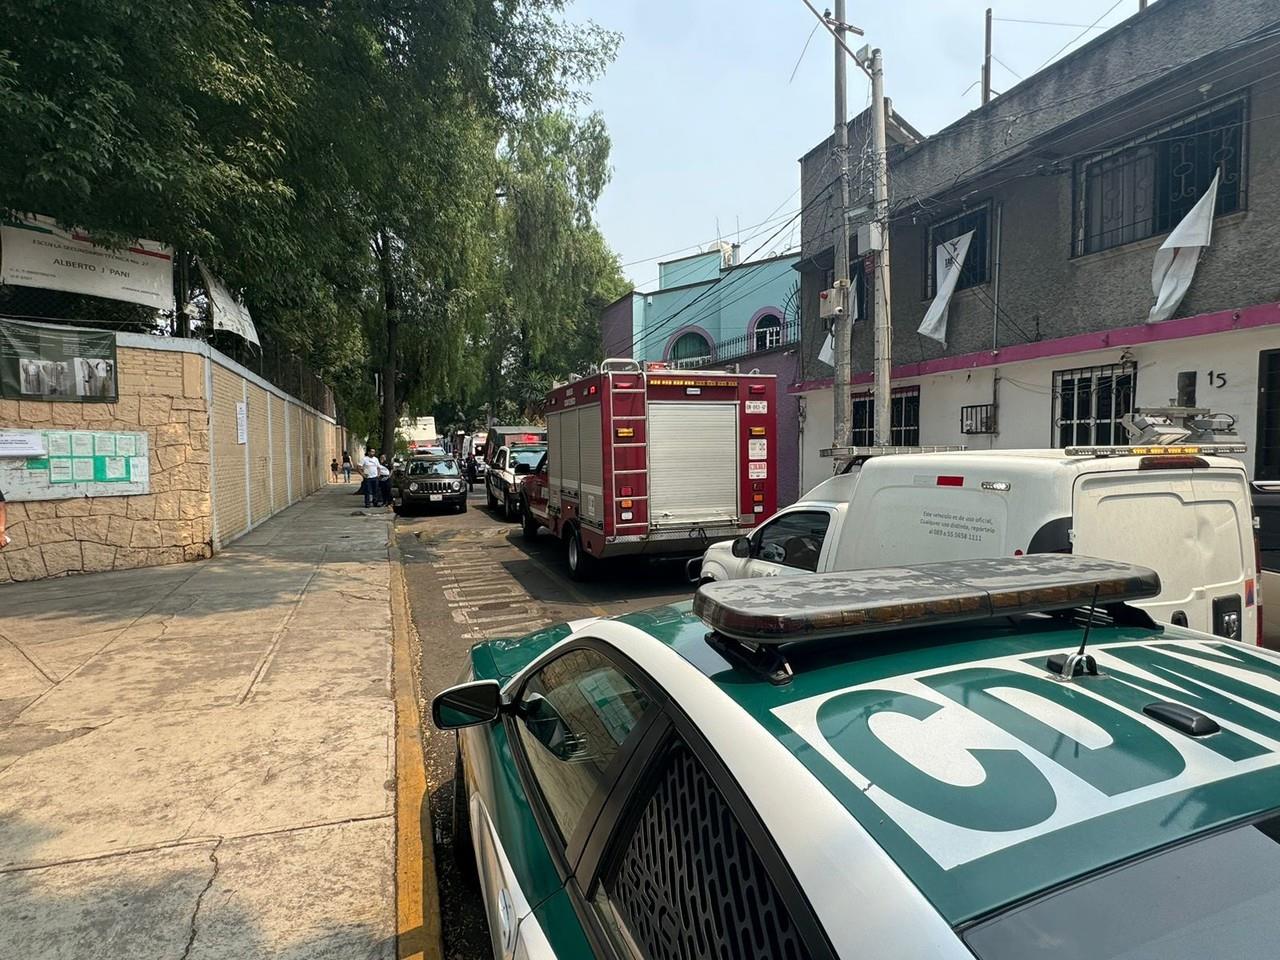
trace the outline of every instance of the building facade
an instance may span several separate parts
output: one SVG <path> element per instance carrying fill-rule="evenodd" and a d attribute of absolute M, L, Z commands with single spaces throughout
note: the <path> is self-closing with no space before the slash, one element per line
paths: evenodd
<path fill-rule="evenodd" d="M 1196 406 L 1235 417 L 1238 436 L 1251 447 L 1244 459 L 1257 479 L 1280 479 L 1280 147 L 1280 10 L 1272 0 L 1162 0 L 931 137 L 918 137 L 903 123 L 890 155 L 894 443 L 961 444 L 977 449 L 1125 442 L 1120 417 L 1137 407 Z M 802 377 L 790 389 L 800 400 L 805 422 L 800 483 L 805 490 L 831 473 L 818 451 L 832 442 L 831 368 L 817 358 L 827 331 L 818 317 L 818 293 L 829 285 L 835 224 L 827 215 L 829 150 L 820 145 L 802 159 L 802 197 L 808 216 L 802 230 Z M 1172 319 L 1150 324 L 1153 257 L 1169 233 L 1218 176 L 1212 244 L 1204 251 L 1189 289 Z M 972 238 L 949 309 L 945 346 L 916 332 L 936 292 L 938 245 L 970 232 Z M 871 442 L 873 337 L 870 306 L 865 300 L 853 334 L 855 443 Z M 853 273 L 869 286 L 873 265 L 854 255 Z"/>
<path fill-rule="evenodd" d="M 798 255 L 790 254 L 738 264 L 736 247 L 726 246 L 659 264 L 659 284 L 655 290 L 631 292 L 605 309 L 600 322 L 605 357 L 628 357 L 647 362 L 664 362 L 680 368 L 737 366 L 742 371 L 756 370 L 778 376 L 778 485 L 780 506 L 793 502 L 799 495 L 800 397 L 788 389 L 803 377 L 799 354 L 800 332 Z"/>

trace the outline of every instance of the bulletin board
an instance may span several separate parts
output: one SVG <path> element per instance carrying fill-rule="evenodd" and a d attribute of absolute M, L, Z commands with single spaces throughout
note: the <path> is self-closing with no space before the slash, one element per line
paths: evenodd
<path fill-rule="evenodd" d="M 142 495 L 150 492 L 149 435 L 144 432 L 47 430 L 38 432 L 44 441 L 44 456 L 0 459 L 0 489 L 8 501 L 40 501 L 89 497 Z M 0 436 L 20 432 L 29 434 L 33 431 L 0 431 Z"/>

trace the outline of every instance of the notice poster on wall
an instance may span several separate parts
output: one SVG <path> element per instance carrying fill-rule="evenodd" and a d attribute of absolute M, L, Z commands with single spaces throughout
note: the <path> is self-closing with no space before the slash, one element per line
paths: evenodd
<path fill-rule="evenodd" d="M 116 336 L 112 332 L 0 320 L 0 397 L 15 399 L 93 402 L 115 402 L 118 398 Z"/>
<path fill-rule="evenodd" d="M 150 493 L 148 434 L 60 430 L 26 431 L 0 429 L 0 449 L 18 449 L 16 438 L 21 438 L 23 449 L 40 451 L 37 455 L 0 457 L 0 488 L 9 501 L 36 501 L 90 497 L 139 495 Z M 33 433 L 38 443 L 32 441 Z"/>

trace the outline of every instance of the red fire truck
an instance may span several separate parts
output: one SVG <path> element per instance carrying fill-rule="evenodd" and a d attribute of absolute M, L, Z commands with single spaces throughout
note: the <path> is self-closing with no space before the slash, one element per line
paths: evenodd
<path fill-rule="evenodd" d="M 576 580 L 587 577 L 600 559 L 627 554 L 697 555 L 710 543 L 747 534 L 776 510 L 776 379 L 773 375 L 677 370 L 627 359 L 605 361 L 600 373 L 556 389 L 548 397 L 546 409 L 548 452 L 540 470 L 524 485 L 523 522 L 526 538 L 545 527 L 565 544 L 570 573 Z"/>

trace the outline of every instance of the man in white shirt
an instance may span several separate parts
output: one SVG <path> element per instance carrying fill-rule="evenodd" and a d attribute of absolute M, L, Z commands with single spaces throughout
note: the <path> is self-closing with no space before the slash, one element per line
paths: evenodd
<path fill-rule="evenodd" d="M 391 503 L 391 472 L 385 461 L 385 454 L 378 466 L 377 488 L 375 496 L 375 506 L 385 506 Z"/>
<path fill-rule="evenodd" d="M 368 447 L 360 464 L 361 472 L 364 479 L 362 485 L 362 491 L 364 498 L 364 506 L 367 508 L 373 505 L 378 486 L 379 463 L 376 457 L 374 448 Z"/>

